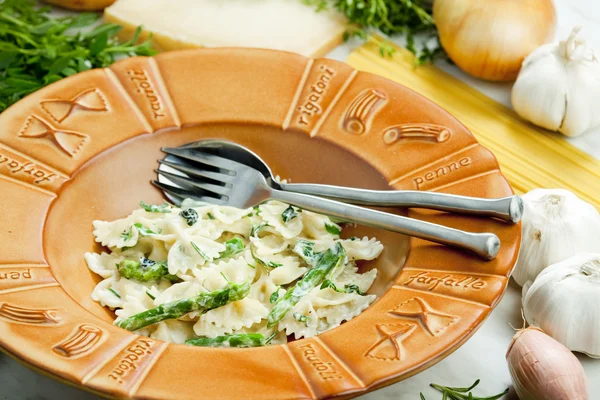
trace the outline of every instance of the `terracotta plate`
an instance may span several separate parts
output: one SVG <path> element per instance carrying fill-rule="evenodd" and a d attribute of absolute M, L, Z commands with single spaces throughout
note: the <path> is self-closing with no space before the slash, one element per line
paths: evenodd
<path fill-rule="evenodd" d="M 162 195 L 149 184 L 162 146 L 175 146 L 203 138 L 224 137 L 249 146 L 268 161 L 276 173 L 295 182 L 318 182 L 376 188 L 418 189 L 496 198 L 513 193 L 494 159 L 455 118 L 416 93 L 383 78 L 356 71 L 340 62 L 266 50 L 209 49 L 167 53 L 151 58 L 127 59 L 107 69 L 94 70 L 64 79 L 24 99 L 0 115 L 0 191 L 2 198 L 0 242 L 4 244 L 0 257 L 0 345 L 5 352 L 53 376 L 107 396 L 153 399 L 190 399 L 200 394 L 206 398 L 283 399 L 349 397 L 392 383 L 421 371 L 451 353 L 474 332 L 501 298 L 517 255 L 520 241 L 520 227 L 493 220 L 422 211 L 409 211 L 410 216 L 468 230 L 496 232 L 503 244 L 499 256 L 491 262 L 432 243 L 365 228 L 348 229 L 348 234 L 378 236 L 387 248 L 377 262 L 360 267 L 380 269 L 372 291 L 381 297 L 359 317 L 317 337 L 259 349 L 210 349 L 172 345 L 136 335 L 112 326 L 113 315 L 89 297 L 99 278 L 89 271 L 83 259 L 84 251 L 102 251 L 92 238 L 92 220 L 110 220 L 128 215 L 140 201 L 159 202 Z"/>

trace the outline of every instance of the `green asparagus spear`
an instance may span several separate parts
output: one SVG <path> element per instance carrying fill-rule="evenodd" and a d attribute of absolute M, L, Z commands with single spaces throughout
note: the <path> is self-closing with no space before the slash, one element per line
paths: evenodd
<path fill-rule="evenodd" d="M 219 259 L 232 257 L 233 256 L 243 251 L 244 249 L 244 245 L 243 241 L 239 238 L 236 237 L 225 242 L 226 250 L 220 253 L 219 258 Z"/>
<path fill-rule="evenodd" d="M 287 291 L 283 297 L 278 301 L 269 313 L 267 327 L 270 328 L 276 324 L 306 295 L 313 289 L 322 284 L 330 272 L 334 270 L 338 265 L 342 263 L 346 255 L 344 248 L 338 241 L 332 248 L 326 251 L 320 256 L 316 265 L 311 269 L 296 283 L 294 287 Z"/>
<path fill-rule="evenodd" d="M 202 337 L 187 340 L 185 343 L 189 345 L 205 347 L 220 347 L 224 348 L 233 347 L 241 348 L 260 347 L 267 345 L 277 334 L 279 332 L 276 332 L 266 338 L 261 333 L 239 334 L 235 334 L 219 336 L 214 338 Z"/>
<path fill-rule="evenodd" d="M 203 313 L 235 301 L 241 300 L 248 295 L 250 288 L 250 282 L 239 283 L 229 282 L 226 286 L 221 289 L 206 293 L 187 299 L 174 301 L 169 303 L 162 304 L 157 307 L 134 315 L 119 321 L 114 322 L 117 326 L 130 331 L 134 331 L 153 324 L 169 319 L 176 319 L 195 311 Z"/>
<path fill-rule="evenodd" d="M 120 275 L 127 279 L 129 279 L 141 282 L 156 281 L 163 279 L 173 282 L 177 282 L 180 280 L 177 276 L 169 274 L 168 270 L 168 266 L 166 262 L 158 262 L 142 257 L 139 261 L 131 260 L 124 260 L 117 264 L 117 269 Z"/>

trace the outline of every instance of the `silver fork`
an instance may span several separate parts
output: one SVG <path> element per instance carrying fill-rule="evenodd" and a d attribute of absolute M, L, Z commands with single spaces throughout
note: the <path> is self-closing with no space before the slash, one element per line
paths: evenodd
<path fill-rule="evenodd" d="M 435 224 L 309 195 L 283 191 L 270 187 L 262 174 L 257 170 L 240 163 L 211 154 L 195 152 L 185 148 L 162 148 L 165 153 L 197 164 L 197 169 L 187 169 L 185 174 L 179 171 L 175 173 L 159 169 L 155 171 L 168 181 L 153 180 L 152 183 L 169 195 L 176 204 L 180 204 L 183 199 L 190 198 L 213 204 L 245 208 L 254 206 L 269 200 L 277 200 L 307 210 L 328 215 L 342 220 L 392 231 L 450 246 L 468 250 L 488 260 L 495 258 L 500 248 L 500 239 L 492 233 L 471 233 Z"/>

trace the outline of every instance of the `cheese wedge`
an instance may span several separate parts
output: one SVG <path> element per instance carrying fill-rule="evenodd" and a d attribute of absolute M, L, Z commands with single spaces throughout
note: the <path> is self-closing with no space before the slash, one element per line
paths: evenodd
<path fill-rule="evenodd" d="M 315 12 L 315 8 L 304 4 L 301 0 L 119 0 L 105 10 L 104 17 L 106 21 L 123 25 L 124 28 L 120 35 L 122 39 L 131 38 L 137 26 L 142 25 L 144 29 L 142 39 L 147 38 L 149 32 L 153 32 L 153 46 L 161 51 L 197 47 L 255 47 L 290 51 L 313 57 L 325 55 L 341 42 L 345 27 L 345 19 L 341 14 L 334 11 Z"/>

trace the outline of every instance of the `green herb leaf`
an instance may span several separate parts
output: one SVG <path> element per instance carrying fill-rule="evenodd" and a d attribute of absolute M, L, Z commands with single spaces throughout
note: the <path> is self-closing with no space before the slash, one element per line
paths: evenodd
<path fill-rule="evenodd" d="M 123 240 L 125 242 L 129 241 L 131 239 L 132 233 L 132 227 L 129 228 L 129 229 L 122 232 L 120 236 Z"/>
<path fill-rule="evenodd" d="M 146 293 L 148 296 L 149 297 L 150 297 L 153 301 L 157 298 L 150 293 L 151 292 L 146 291 Z"/>
<path fill-rule="evenodd" d="M 140 223 L 135 223 L 134 226 L 139 232 L 142 236 L 146 236 L 157 235 L 158 233 L 153 231 L 150 229 L 145 227 Z"/>
<path fill-rule="evenodd" d="M 188 226 L 192 226 L 197 223 L 199 216 L 197 212 L 192 208 L 188 208 L 188 209 L 183 210 L 178 214 L 184 219 L 185 219 Z"/>
<path fill-rule="evenodd" d="M 283 211 L 282 215 L 282 219 L 285 224 L 298 216 L 298 213 L 291 205 Z"/>
<path fill-rule="evenodd" d="M 315 7 L 316 11 L 333 8 L 339 11 L 347 18 L 349 27 L 344 34 L 344 41 L 354 37 L 371 42 L 377 45 L 382 56 L 387 57 L 393 55 L 394 49 L 387 43 L 376 38 L 372 33 L 380 31 L 387 35 L 401 34 L 407 38 L 407 48 L 416 55 L 417 65 L 426 62 L 432 62 L 445 55 L 438 39 L 434 45 L 425 43 L 418 50 L 414 45 L 414 35 L 419 33 L 434 38 L 438 38 L 436 26 L 432 17 L 431 1 L 417 0 L 303 0 L 304 3 Z"/>
<path fill-rule="evenodd" d="M 197 244 L 195 244 L 192 240 L 190 243 L 192 247 L 203 259 L 207 261 L 211 261 L 211 258 L 200 249 Z"/>
<path fill-rule="evenodd" d="M 252 228 L 250 234 L 251 237 L 258 237 L 258 233 L 264 228 L 270 225 L 267 224 L 269 223 L 263 223 L 261 224 L 252 226 Z"/>
<path fill-rule="evenodd" d="M 210 212 L 209 213 L 208 211 L 207 216 L 209 220 L 213 220 L 215 219 L 214 215 Z"/>
<path fill-rule="evenodd" d="M 325 228 L 327 232 L 333 235 L 340 235 L 342 231 L 341 230 L 337 225 L 325 223 Z"/>
<path fill-rule="evenodd" d="M 117 297 L 120 299 L 121 299 L 121 297 L 114 289 L 110 288 L 107 289 Z"/>
<path fill-rule="evenodd" d="M 233 257 L 234 255 L 238 254 L 244 250 L 244 244 L 241 239 L 236 237 L 225 242 L 226 250 L 220 253 L 219 258 L 220 259 Z"/>
<path fill-rule="evenodd" d="M 276 302 L 278 300 L 279 296 L 279 288 L 273 292 L 270 296 L 269 300 L 271 304 Z"/>
<path fill-rule="evenodd" d="M 120 58 L 137 55 L 151 55 L 155 53 L 150 47 L 150 41 L 140 43 L 119 41 L 114 35 L 123 27 L 113 24 L 103 24 L 86 33 L 81 33 L 79 29 L 91 26 L 100 16 L 94 13 L 82 13 L 76 16 L 54 17 L 50 15 L 51 7 L 39 7 L 37 1 L 29 0 L 0 0 L 0 112 L 32 92 L 72 74 L 93 68 L 105 68 Z M 85 60 L 84 64 L 78 60 Z"/>
<path fill-rule="evenodd" d="M 339 293 L 345 293 L 349 294 L 354 293 L 358 294 L 362 296 L 366 295 L 366 293 L 362 292 L 358 286 L 359 285 L 353 284 L 346 284 L 343 289 L 337 287 L 330 279 L 326 279 L 322 284 L 319 289 L 325 289 L 330 288 L 335 291 Z"/>
<path fill-rule="evenodd" d="M 346 293 L 355 293 L 365 297 L 366 293 L 361 291 L 357 284 L 346 284 L 344 288 Z"/>
<path fill-rule="evenodd" d="M 140 207 L 144 209 L 146 212 L 159 213 L 170 213 L 171 211 L 171 207 L 169 203 L 164 203 L 160 205 L 151 205 L 147 204 L 143 201 L 140 202 Z"/>
<path fill-rule="evenodd" d="M 300 322 L 304 322 L 307 327 L 308 325 L 309 317 L 298 312 L 294 312 L 293 315 L 294 319 Z"/>

